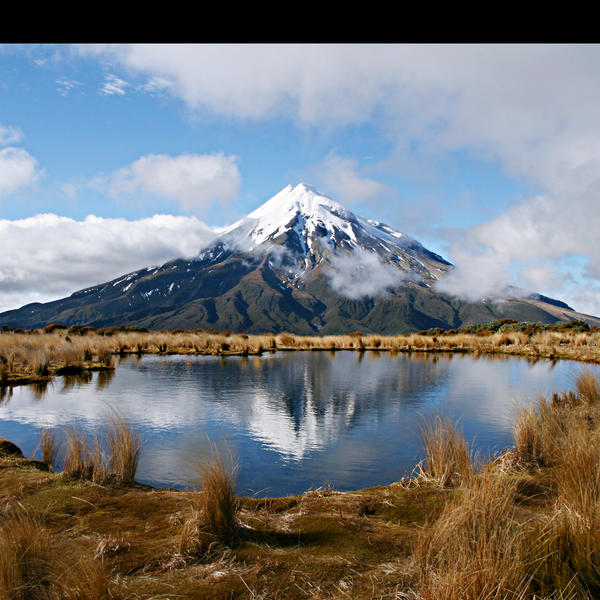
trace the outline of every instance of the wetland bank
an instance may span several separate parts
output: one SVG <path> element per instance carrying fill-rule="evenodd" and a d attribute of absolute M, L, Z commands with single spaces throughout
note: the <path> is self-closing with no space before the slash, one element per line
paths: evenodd
<path fill-rule="evenodd" d="M 175 464 L 152 451 L 153 441 L 144 435 L 135 483 L 125 483 L 114 471 L 110 448 L 103 447 L 104 472 L 91 480 L 81 473 L 49 471 L 43 462 L 5 453 L 0 460 L 3 547 L 0 583 L 6 598 L 535 598 L 595 597 L 598 591 L 600 488 L 598 416 L 600 396 L 596 367 L 570 362 L 518 358 L 495 352 L 518 349 L 521 355 L 535 343 L 550 354 L 585 351 L 588 361 L 597 350 L 596 332 L 543 332 L 531 335 L 515 332 L 479 336 L 479 349 L 459 347 L 456 354 L 385 349 L 391 342 L 380 336 L 379 346 L 354 352 L 331 351 L 330 340 L 320 342 L 328 352 L 290 352 L 291 345 L 257 352 L 238 350 L 231 335 L 213 355 L 190 348 L 187 356 L 172 355 L 164 334 L 152 334 L 162 345 L 153 356 L 116 346 L 108 371 L 90 372 L 88 384 L 59 374 L 37 395 L 27 386 L 7 387 L 0 412 L 20 430 L 32 428 L 20 443 L 28 456 L 37 445 L 40 429 L 53 427 L 61 438 L 60 399 L 73 417 L 94 417 L 78 430 L 93 456 L 94 432 L 106 427 L 92 394 L 117 390 L 126 422 L 135 430 L 135 415 L 125 413 L 127 398 L 140 389 L 140 377 L 152 382 L 138 413 L 161 430 L 156 447 L 167 446 L 165 431 L 185 427 L 172 421 L 180 412 L 190 421 L 192 403 L 169 405 L 167 381 L 203 381 L 213 404 L 183 386 L 202 405 L 198 413 L 228 414 L 221 438 L 214 424 L 204 431 L 218 442 L 231 436 L 236 423 L 243 443 L 235 449 L 239 467 L 234 480 L 229 462 L 209 451 L 185 476 L 188 482 L 180 490 L 151 487 L 141 482 L 163 483 L 141 475 Z M 277 469 L 262 462 L 265 453 L 276 457 L 293 472 L 279 492 L 255 480 L 264 472 L 277 477 Z M 404 456 L 387 442 L 402 431 L 412 412 L 412 449 Z M 484 446 L 477 439 L 488 422 L 502 423 L 502 435 Z M 252 389 L 273 393 L 253 411 L 240 399 Z M 334 481 L 346 471 L 370 474 L 367 483 Z M 447 389 L 468 391 L 471 399 L 459 410 Z M 439 344 L 441 335 L 411 337 L 411 346 Z M 68 337 L 74 346 L 80 340 L 66 331 L 47 334 L 9 334 Z M 111 344 L 122 343 L 133 331 L 107 337 Z M 268 426 L 250 418 L 268 410 Z M 479 457 L 471 456 L 473 436 L 479 444 Z M 515 399 L 528 377 L 532 388 Z M 328 470 L 333 485 L 329 488 L 321 476 Z M 35 529 L 38 544 L 24 543 Z M 480 350 L 486 346 L 494 350 L 493 359 Z M 238 389 L 239 397 L 225 397 L 228 390 Z M 327 457 L 318 471 L 314 458 Z M 62 366 L 51 358 L 49 371 Z M 497 344 L 503 334 L 513 342 Z M 348 393 L 356 392 L 351 411 Z M 238 383 L 226 373 L 238 371 Z M 292 481 L 301 483 L 297 489 L 286 487 Z M 344 338 L 356 345 L 357 335 Z M 477 379 L 468 375 L 482 368 Z"/>

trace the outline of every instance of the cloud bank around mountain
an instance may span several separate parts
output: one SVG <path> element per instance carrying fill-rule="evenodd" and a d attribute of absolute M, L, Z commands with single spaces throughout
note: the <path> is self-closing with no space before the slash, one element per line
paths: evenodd
<path fill-rule="evenodd" d="M 360 248 L 355 248 L 352 253 L 344 253 L 334 254 L 330 259 L 331 268 L 325 271 L 331 286 L 338 294 L 351 299 L 358 299 L 378 296 L 390 289 L 402 285 L 407 279 L 411 279 L 410 275 L 389 264 L 382 263 L 377 254 Z"/>
<path fill-rule="evenodd" d="M 0 237 L 3 243 L 3 251 L 0 255 L 0 311 L 17 308 L 29 302 L 50 300 L 67 296 L 77 290 L 106 281 L 125 273 L 183 256 L 193 256 L 216 236 L 215 232 L 195 217 L 160 215 L 138 220 L 106 219 L 91 215 L 81 221 L 52 214 L 40 214 L 29 218 L 18 220 L 0 220 Z"/>

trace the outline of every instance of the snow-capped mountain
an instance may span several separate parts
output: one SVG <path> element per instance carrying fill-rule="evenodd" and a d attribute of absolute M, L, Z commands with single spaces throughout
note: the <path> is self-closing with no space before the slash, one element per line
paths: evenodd
<path fill-rule="evenodd" d="M 440 256 L 426 249 L 417 241 L 383 223 L 354 214 L 342 205 L 305 184 L 285 188 L 243 219 L 224 229 L 214 241 L 191 259 L 180 259 L 120 276 L 112 281 L 76 292 L 69 297 L 44 304 L 36 303 L 0 314 L 0 324 L 31 328 L 54 322 L 108 326 L 123 324 L 143 326 L 153 329 L 198 328 L 256 333 L 289 331 L 301 334 L 361 332 L 398 333 L 434 327 L 456 327 L 468 323 L 489 321 L 502 317 L 548 322 L 568 319 L 570 312 L 565 304 L 559 309 L 566 314 L 557 315 L 557 307 L 539 299 L 535 301 L 510 299 L 499 303 L 488 302 L 468 303 L 437 293 L 434 283 L 453 266 Z"/>
<path fill-rule="evenodd" d="M 294 187 L 289 185 L 246 217 L 225 229 L 213 244 L 199 255 L 199 260 L 221 258 L 242 251 L 271 255 L 273 265 L 277 263 L 288 281 L 296 282 L 307 275 L 308 271 L 332 262 L 336 258 L 366 252 L 375 254 L 383 264 L 387 263 L 406 273 L 406 280 L 422 279 L 430 283 L 444 275 L 451 265 L 440 256 L 429 251 L 414 239 L 380 222 L 355 215 L 338 202 L 320 193 L 307 184 L 302 183 Z"/>

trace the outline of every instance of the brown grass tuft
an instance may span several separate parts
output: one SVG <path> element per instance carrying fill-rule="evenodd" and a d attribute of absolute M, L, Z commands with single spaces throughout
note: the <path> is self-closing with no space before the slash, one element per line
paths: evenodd
<path fill-rule="evenodd" d="M 125 421 L 120 415 L 115 415 L 110 419 L 107 433 L 107 437 L 109 453 L 109 463 L 111 472 L 116 478 L 118 482 L 125 483 L 129 483 L 133 482 L 136 474 L 141 448 L 141 438 Z"/>
<path fill-rule="evenodd" d="M 141 449 L 141 439 L 119 414 L 114 414 L 108 419 L 105 429 L 105 436 L 106 448 L 102 447 L 98 434 L 96 434 L 92 445 L 83 431 L 74 429 L 68 432 L 66 438 L 66 451 L 63 458 L 63 469 L 66 474 L 100 483 L 110 479 L 120 483 L 130 483 L 134 481 Z"/>
<path fill-rule="evenodd" d="M 229 452 L 226 457 L 212 444 L 211 455 L 197 463 L 196 467 L 201 486 L 199 498 L 199 506 L 202 522 L 207 531 L 212 534 L 220 541 L 227 544 L 231 542 L 237 527 L 237 517 L 239 510 L 239 502 L 236 496 L 236 479 L 239 466 Z"/>
<path fill-rule="evenodd" d="M 90 444 L 86 434 L 82 430 L 72 429 L 66 433 L 66 449 L 63 458 L 63 472 L 69 475 L 99 483 L 106 479 L 107 469 L 105 455 L 100 446 L 97 435 L 94 442 L 93 448 L 90 448 Z"/>
<path fill-rule="evenodd" d="M 49 468 L 53 469 L 58 457 L 60 446 L 55 434 L 53 430 L 43 429 L 40 435 L 40 444 L 42 457 L 42 461 L 46 463 Z"/>
<path fill-rule="evenodd" d="M 119 597 L 111 588 L 111 582 L 102 564 L 84 556 L 74 560 L 67 560 L 56 541 L 38 517 L 21 510 L 4 516 L 0 524 L 0 600 L 104 600 L 115 599 Z"/>
<path fill-rule="evenodd" d="M 579 424 L 572 428 L 565 440 L 563 449 L 553 470 L 553 475 L 557 489 L 557 497 L 554 507 L 548 515 L 542 518 L 542 528 L 537 542 L 543 557 L 539 571 L 538 577 L 547 589 L 562 587 L 569 583 L 576 586 L 583 598 L 588 591 L 592 591 L 595 598 L 600 591 L 600 434 L 596 431 L 591 431 L 586 424 Z"/>
<path fill-rule="evenodd" d="M 516 483 L 505 477 L 488 477 L 475 478 L 471 487 L 463 491 L 456 502 L 449 504 L 433 527 L 425 533 L 415 549 L 414 559 L 419 571 L 423 589 L 422 596 L 424 600 L 442 600 L 446 599 L 479 600 L 495 598 L 517 598 L 526 591 L 528 584 L 527 576 L 522 567 L 529 562 L 521 542 L 523 533 L 519 527 L 515 515 L 514 500 L 516 492 Z"/>
<path fill-rule="evenodd" d="M 555 402 L 549 402 L 544 398 L 540 396 L 537 406 L 522 409 L 513 431 L 516 452 L 521 463 L 526 465 L 535 464 L 546 466 L 552 464 L 560 453 L 563 439 L 567 429 L 567 424 L 560 408 Z"/>
<path fill-rule="evenodd" d="M 578 375 L 576 379 L 576 389 L 579 396 L 582 401 L 589 405 L 600 404 L 600 382 L 596 376 L 588 369 L 583 369 Z"/>
<path fill-rule="evenodd" d="M 421 477 L 437 482 L 441 486 L 453 486 L 467 484 L 474 475 L 473 456 L 465 441 L 464 437 L 455 424 L 449 417 L 438 415 L 432 421 L 421 426 L 421 433 L 425 454 L 426 468 L 421 467 Z"/>
<path fill-rule="evenodd" d="M 0 599 L 5 600 L 25 600 L 31 598 L 47 598 L 52 579 L 49 567 L 52 563 L 51 538 L 39 520 L 22 512 L 10 516 L 0 523 Z"/>

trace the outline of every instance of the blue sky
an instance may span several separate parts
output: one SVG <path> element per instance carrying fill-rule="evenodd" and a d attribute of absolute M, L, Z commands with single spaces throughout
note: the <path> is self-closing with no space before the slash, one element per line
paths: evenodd
<path fill-rule="evenodd" d="M 290 183 L 308 182 L 357 213 L 389 223 L 452 261 L 457 268 L 444 284 L 445 291 L 472 299 L 496 293 L 509 284 L 563 298 L 580 311 L 600 314 L 600 255 L 596 233 L 600 225 L 597 194 L 600 190 L 599 46 L 591 45 L 416 45 L 174 45 L 29 45 L 0 45 L 0 233 L 4 247 L 0 262 L 0 310 L 55 298 L 143 266 L 194 253 L 221 227 L 248 213 Z"/>

